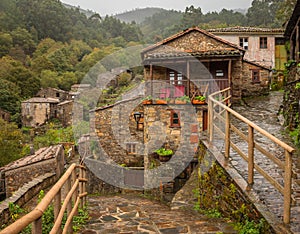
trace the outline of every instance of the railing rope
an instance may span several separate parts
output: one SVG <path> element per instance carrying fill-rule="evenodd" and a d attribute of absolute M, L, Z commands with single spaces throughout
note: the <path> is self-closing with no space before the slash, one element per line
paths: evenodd
<path fill-rule="evenodd" d="M 20 232 L 30 224 L 33 223 L 32 228 L 32 233 L 37 234 L 42 233 L 42 216 L 47 208 L 53 201 L 54 205 L 54 213 L 55 221 L 54 226 L 51 233 L 61 233 L 61 224 L 64 212 L 67 208 L 68 215 L 71 219 L 66 223 L 64 227 L 65 233 L 72 233 L 72 217 L 76 214 L 77 209 L 79 200 L 82 200 L 82 207 L 84 204 L 84 198 L 87 194 L 85 189 L 87 180 L 85 177 L 80 177 L 75 179 L 75 170 L 79 168 L 79 176 L 86 176 L 85 167 L 81 166 L 76 166 L 76 164 L 72 164 L 59 180 L 50 190 L 36 207 L 34 210 L 19 219 L 1 231 L 0 230 L 0 234 L 16 234 Z M 63 205 L 61 205 L 61 194 L 62 188 L 66 183 L 66 189 L 69 191 L 64 201 Z M 74 194 L 77 194 L 76 200 L 73 199 L 75 204 L 78 204 L 72 208 L 72 197 L 75 198 Z M 80 188 L 80 194 L 76 191 Z"/>
<path fill-rule="evenodd" d="M 248 163 L 248 188 L 250 189 L 255 181 L 254 180 L 254 169 L 264 177 L 276 189 L 284 196 L 284 205 L 283 222 L 287 225 L 290 221 L 291 206 L 292 196 L 292 154 L 295 149 L 277 138 L 255 124 L 232 109 L 230 107 L 230 88 L 228 88 L 211 94 L 208 99 L 209 123 L 209 141 L 211 145 L 214 139 L 214 130 L 217 130 L 219 136 L 225 137 L 225 157 L 227 160 L 230 156 L 230 146 Z M 280 168 L 284 170 L 284 187 L 264 170 L 260 166 L 255 163 L 254 149 L 258 150 Z M 285 151 L 285 161 L 282 161 L 274 155 L 261 147 L 255 140 L 254 130 L 272 141 L 279 146 Z M 235 144 L 231 140 L 231 130 L 248 143 L 248 153 L 247 155 Z M 230 123 L 231 115 L 248 125 L 248 134 L 247 136 Z M 216 119 L 225 125 L 225 132 L 222 132 L 221 128 L 214 123 L 215 118 Z M 225 113 L 225 117 L 221 117 L 223 113 Z M 223 100 L 219 100 L 221 96 Z M 218 100 L 215 99 L 216 96 Z"/>

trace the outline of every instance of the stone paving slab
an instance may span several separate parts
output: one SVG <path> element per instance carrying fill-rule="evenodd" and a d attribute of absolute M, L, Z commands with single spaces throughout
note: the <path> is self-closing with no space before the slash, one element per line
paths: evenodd
<path fill-rule="evenodd" d="M 88 206 L 90 219 L 84 228 L 78 233 L 85 234 L 96 234 L 117 233 L 130 234 L 134 233 L 139 234 L 154 234 L 159 233 L 166 234 L 189 233 L 187 234 L 221 233 L 228 234 L 237 233 L 229 223 L 222 219 L 212 219 L 202 215 L 198 214 L 193 211 L 171 210 L 170 207 L 157 201 L 150 200 L 137 195 L 117 195 L 113 196 L 88 196 Z"/>

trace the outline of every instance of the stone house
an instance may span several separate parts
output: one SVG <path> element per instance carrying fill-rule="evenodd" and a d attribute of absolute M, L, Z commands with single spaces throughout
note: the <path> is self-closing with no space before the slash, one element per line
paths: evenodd
<path fill-rule="evenodd" d="M 211 29 L 207 30 L 215 35 L 242 47 L 245 51 L 244 58 L 249 61 L 258 63 L 270 69 L 274 69 L 277 71 L 284 71 L 284 64 L 287 60 L 287 53 L 285 47 L 284 33 L 284 29 L 280 28 L 275 29 L 267 28 L 243 27 L 238 26 L 234 27 Z"/>
<path fill-rule="evenodd" d="M 0 182 L 2 182 L 0 188 L 0 194 L 4 194 L 9 197 L 20 188 L 34 179 L 47 173 L 52 173 L 58 179 L 64 171 L 64 166 L 65 160 L 64 151 L 62 145 L 57 145 L 49 147 L 42 148 L 37 151 L 32 155 L 27 156 L 13 162 L 12 162 L 5 166 L 0 168 Z"/>
<path fill-rule="evenodd" d="M 252 94 L 264 93 L 269 85 L 268 78 L 259 74 L 263 71 L 270 72 L 267 68 L 258 64 L 259 69 L 252 70 L 249 66 L 249 61 L 244 60 L 245 49 L 235 44 L 225 40 L 199 28 L 191 28 L 181 32 L 145 49 L 142 53 L 142 60 L 143 58 L 145 80 L 151 81 L 146 94 L 156 97 L 165 92 L 168 97 L 176 96 L 182 93 L 192 98 L 198 88 L 203 92 L 207 90 L 206 94 L 229 87 L 231 87 L 233 101 L 239 100 L 242 96 L 251 95 L 251 92 L 244 92 L 244 90 L 251 90 L 256 91 Z M 252 72 L 241 72 L 248 68 Z"/>
<path fill-rule="evenodd" d="M 64 101 L 69 99 L 69 93 L 66 91 L 59 89 L 48 87 L 49 88 L 44 88 L 39 91 L 36 96 L 37 97 L 48 98 L 52 98 L 59 99 L 59 101 Z"/>
<path fill-rule="evenodd" d="M 72 124 L 73 110 L 73 103 L 75 103 L 71 100 L 68 100 L 61 102 L 58 104 L 57 105 L 57 114 L 56 118 L 58 118 L 59 119 L 61 123 L 64 127 L 69 126 Z"/>
<path fill-rule="evenodd" d="M 35 97 L 30 99 L 26 100 L 21 103 L 21 108 L 22 124 L 25 126 L 31 127 L 35 127 L 39 126 L 43 124 L 52 118 L 56 118 L 57 116 L 57 106 L 60 100 L 52 98 L 47 98 Z"/>

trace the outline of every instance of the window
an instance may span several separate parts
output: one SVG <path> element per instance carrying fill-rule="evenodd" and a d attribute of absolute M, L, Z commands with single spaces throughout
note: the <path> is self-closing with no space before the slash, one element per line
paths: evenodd
<path fill-rule="evenodd" d="M 126 150 L 128 154 L 136 154 L 137 151 L 136 150 L 137 146 L 136 148 L 136 143 L 127 143 L 126 146 Z"/>
<path fill-rule="evenodd" d="M 267 47 L 267 37 L 260 37 L 260 48 L 262 49 L 266 49 Z"/>
<path fill-rule="evenodd" d="M 56 92 L 56 97 L 60 97 L 60 93 L 58 92 Z"/>
<path fill-rule="evenodd" d="M 182 73 L 176 72 L 178 71 L 169 70 L 168 74 L 169 78 L 170 84 L 175 85 L 182 85 L 183 83 L 183 77 Z"/>
<path fill-rule="evenodd" d="M 259 83 L 260 81 L 260 71 L 258 70 L 252 70 L 252 81 L 255 83 Z"/>
<path fill-rule="evenodd" d="M 180 127 L 180 115 L 178 111 L 172 110 L 171 113 L 171 122 L 170 120 L 171 124 L 171 127 Z"/>
<path fill-rule="evenodd" d="M 216 77 L 224 77 L 224 73 L 223 70 L 216 70 Z"/>
<path fill-rule="evenodd" d="M 242 37 L 240 38 L 239 39 L 240 45 L 243 49 L 248 50 L 248 38 L 246 37 Z"/>

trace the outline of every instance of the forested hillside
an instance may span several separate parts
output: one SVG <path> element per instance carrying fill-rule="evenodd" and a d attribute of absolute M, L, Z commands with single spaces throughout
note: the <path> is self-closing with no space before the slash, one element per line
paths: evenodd
<path fill-rule="evenodd" d="M 127 24 L 113 17 L 107 16 L 101 19 L 99 15 L 96 14 L 88 18 L 77 9 L 69 9 L 63 6 L 59 1 L 51 0 L 0 0 L 0 79 L 1 83 L 0 92 L 0 108 L 11 113 L 14 121 L 19 121 L 20 104 L 21 100 L 34 96 L 41 87 L 54 87 L 69 90 L 72 84 L 80 82 L 87 71 L 99 60 L 110 53 L 128 45 L 128 43 L 134 44 L 142 41 L 142 35 L 139 28 L 135 23 Z"/>
<path fill-rule="evenodd" d="M 139 24 L 140 23 L 141 23 L 148 17 L 150 17 L 155 14 L 164 11 L 168 11 L 161 8 L 149 7 L 148 8 L 144 8 L 140 9 L 139 8 L 129 11 L 121 13 L 114 15 L 115 18 L 120 19 L 120 20 L 125 22 L 130 23 L 133 21 L 134 21 Z"/>

